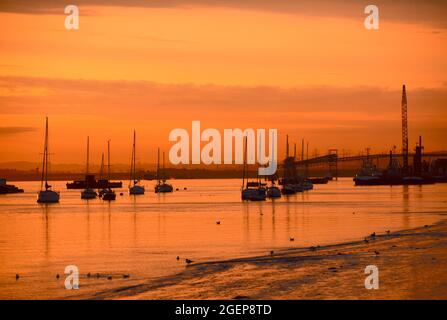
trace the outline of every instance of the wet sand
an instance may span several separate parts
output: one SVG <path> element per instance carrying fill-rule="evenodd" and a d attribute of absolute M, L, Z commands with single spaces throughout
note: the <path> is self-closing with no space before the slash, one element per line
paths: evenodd
<path fill-rule="evenodd" d="M 135 283 L 97 293 L 92 297 L 83 297 L 97 299 L 447 299 L 447 221 L 442 221 L 436 224 L 409 230 L 379 234 L 374 237 L 368 236 L 368 243 L 364 240 L 322 247 L 282 250 L 265 256 L 242 259 L 190 264 L 184 272 L 171 277 L 167 277 L 144 283 Z M 367 275 L 363 272 L 368 265 L 376 265 L 379 269 L 379 290 L 367 290 L 363 284 Z"/>

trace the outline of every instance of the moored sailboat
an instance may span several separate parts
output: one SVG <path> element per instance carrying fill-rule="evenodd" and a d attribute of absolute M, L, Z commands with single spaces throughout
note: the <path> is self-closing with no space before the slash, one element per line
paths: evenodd
<path fill-rule="evenodd" d="M 244 140 L 245 145 L 244 148 L 243 171 L 243 177 L 241 191 L 241 200 L 260 201 L 266 201 L 266 191 L 265 186 L 260 181 L 256 182 L 248 182 L 247 165 L 247 160 L 246 162 L 247 154 L 247 137 L 245 137 Z"/>
<path fill-rule="evenodd" d="M 129 185 L 129 194 L 132 195 L 143 195 L 145 192 L 145 187 L 140 185 L 139 186 L 139 181 L 136 177 L 136 133 L 134 129 L 133 145 L 132 152 L 131 171 Z"/>
<path fill-rule="evenodd" d="M 167 182 L 165 176 L 165 155 L 163 151 L 163 175 L 161 175 L 160 170 L 160 164 L 159 166 L 160 160 L 160 150 L 158 147 L 158 151 L 157 172 L 157 183 L 155 187 L 155 193 L 168 193 L 173 192 L 173 186 L 168 183 Z"/>
<path fill-rule="evenodd" d="M 86 200 L 91 199 L 95 199 L 97 196 L 97 194 L 95 190 L 91 188 L 90 188 L 88 179 L 86 179 L 86 187 L 81 193 L 81 199 L 85 199 Z M 86 177 L 90 176 L 89 175 L 89 137 L 87 137 L 87 150 L 86 169 Z"/>
<path fill-rule="evenodd" d="M 116 195 L 115 193 L 111 188 L 107 188 L 107 189 L 102 190 L 102 199 L 108 201 L 114 200 L 116 199 Z M 110 182 L 110 140 L 108 140 L 108 164 L 107 162 L 108 170 L 108 179 Z"/>
<path fill-rule="evenodd" d="M 48 137 L 48 117 L 46 117 L 45 140 L 44 144 L 43 163 L 42 170 L 41 185 L 41 189 L 38 194 L 37 203 L 55 203 L 59 202 L 60 196 L 58 192 L 51 190 L 52 187 L 48 183 L 49 156 Z"/>

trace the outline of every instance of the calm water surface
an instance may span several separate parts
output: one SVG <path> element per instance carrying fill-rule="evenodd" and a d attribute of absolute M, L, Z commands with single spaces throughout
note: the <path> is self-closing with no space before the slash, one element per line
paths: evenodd
<path fill-rule="evenodd" d="M 0 298 L 36 298 L 69 296 L 74 293 L 64 289 L 63 279 L 55 280 L 56 273 L 63 275 L 65 266 L 72 264 L 77 265 L 81 273 L 130 274 L 132 281 L 141 281 L 177 273 L 185 268 L 184 257 L 197 261 L 205 261 L 264 254 L 273 249 L 327 244 L 359 239 L 370 233 L 410 228 L 439 221 L 447 212 L 447 184 L 419 186 L 369 187 L 354 187 L 351 179 L 341 179 L 325 185 L 316 185 L 314 190 L 276 200 L 259 203 L 244 203 L 240 201 L 240 180 L 173 180 L 174 187 L 181 190 L 170 194 L 153 194 L 153 182 L 145 182 L 147 191 L 145 196 L 129 196 L 123 188 L 124 194 L 111 203 L 100 200 L 80 200 L 80 190 L 66 190 L 64 182 L 53 182 L 54 189 L 62 191 L 60 204 L 42 205 L 36 204 L 36 195 L 40 182 L 11 182 L 25 189 L 25 194 L 0 195 Z M 83 293 L 117 285 L 116 281 L 98 280 L 94 283 L 81 280 Z M 20 281 L 15 280 L 15 273 L 21 274 Z M 289 242 L 289 237 L 295 237 L 295 242 Z M 183 258 L 177 262 L 176 256 Z"/>

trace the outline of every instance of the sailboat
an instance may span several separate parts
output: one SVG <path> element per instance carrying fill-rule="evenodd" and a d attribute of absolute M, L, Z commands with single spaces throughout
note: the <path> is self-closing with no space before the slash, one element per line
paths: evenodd
<path fill-rule="evenodd" d="M 276 179 L 277 177 L 276 172 L 271 178 L 270 180 L 271 182 L 270 186 L 267 187 L 266 196 L 269 198 L 281 198 L 281 191 L 276 184 Z M 275 155 L 274 145 L 272 142 L 272 153 L 273 157 L 272 161 L 275 163 L 276 162 Z"/>
<path fill-rule="evenodd" d="M 43 163 L 42 170 L 41 185 L 41 189 L 38 194 L 37 203 L 55 203 L 59 202 L 60 194 L 52 190 L 51 189 L 51 185 L 48 184 L 48 170 L 49 166 L 48 135 L 48 117 L 46 117 L 45 141 L 44 144 Z"/>
<path fill-rule="evenodd" d="M 129 194 L 132 195 L 142 195 L 146 192 L 144 186 L 139 185 L 139 180 L 136 179 L 136 134 L 134 129 L 133 145 L 132 152 L 131 171 L 129 185 Z"/>
<path fill-rule="evenodd" d="M 166 193 L 173 192 L 173 186 L 167 183 L 165 177 L 164 179 L 165 171 L 165 155 L 163 151 L 163 168 L 162 173 L 163 171 L 163 177 L 161 177 L 160 170 L 160 164 L 159 166 L 160 160 L 160 150 L 158 147 L 158 152 L 157 171 L 157 183 L 155 187 L 155 193 Z"/>
<path fill-rule="evenodd" d="M 108 180 L 104 180 L 104 153 L 102 153 L 100 169 L 100 172 L 99 181 L 106 181 Z M 101 199 L 102 197 L 102 196 L 106 190 L 107 189 L 98 189 L 98 194 Z"/>
<path fill-rule="evenodd" d="M 247 165 L 247 160 L 246 162 L 247 154 L 247 136 L 244 140 L 245 144 L 244 148 L 243 171 L 243 178 L 241 192 L 241 199 L 243 200 L 258 201 L 262 201 L 266 200 L 266 191 L 264 187 L 260 181 L 256 182 L 248 182 Z"/>
<path fill-rule="evenodd" d="M 104 200 L 110 201 L 116 199 L 116 194 L 110 187 L 104 190 L 103 189 L 102 198 Z M 108 140 L 108 164 L 107 162 L 108 170 L 108 179 L 110 182 L 110 140 Z"/>
<path fill-rule="evenodd" d="M 97 194 L 95 190 L 89 187 L 89 181 L 90 180 L 86 179 L 86 189 L 84 189 L 81 193 L 81 199 L 95 199 L 97 196 Z M 89 175 L 89 137 L 87 137 L 87 151 L 86 170 L 86 177 L 90 176 Z"/>

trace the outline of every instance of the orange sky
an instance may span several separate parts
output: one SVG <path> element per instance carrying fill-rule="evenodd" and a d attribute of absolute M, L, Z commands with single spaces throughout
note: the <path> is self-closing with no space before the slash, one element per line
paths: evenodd
<path fill-rule="evenodd" d="M 127 162 L 130 156 L 132 129 L 137 130 L 140 161 L 155 161 L 157 146 L 169 149 L 168 132 L 177 127 L 190 128 L 191 120 L 201 120 L 204 127 L 229 128 L 278 128 L 281 153 L 286 132 L 297 142 L 303 137 L 322 153 L 333 147 L 356 153 L 368 146 L 381 152 L 395 145 L 400 146 L 400 91 L 403 83 L 407 83 L 409 106 L 410 146 L 414 145 L 417 135 L 423 134 L 427 150 L 446 150 L 447 122 L 446 60 L 447 46 L 446 26 L 431 12 L 413 19 L 406 19 L 414 13 L 385 6 L 381 10 L 380 31 L 368 31 L 363 26 L 363 8 L 345 0 L 349 14 L 342 12 L 344 2 L 340 0 L 340 6 L 323 14 L 321 7 L 309 5 L 303 11 L 282 9 L 265 0 L 258 6 L 249 0 L 246 6 L 207 7 L 200 1 L 178 1 L 170 7 L 104 6 L 97 0 L 95 6 L 80 6 L 80 30 L 70 32 L 64 28 L 63 5 L 50 5 L 38 14 L 30 4 L 28 10 L 0 5 L 0 129 L 0 161 L 39 161 L 43 142 L 44 115 L 50 116 L 50 141 L 55 163 L 71 163 L 84 161 L 85 136 L 90 134 L 93 163 L 104 149 L 108 138 L 112 139 L 113 156 L 116 162 Z M 277 3 L 287 4 L 286 0 Z"/>

